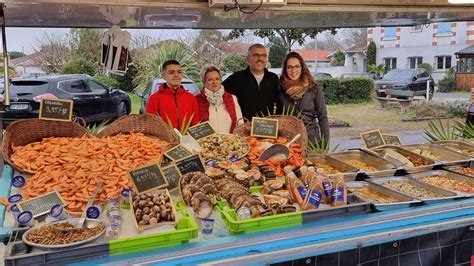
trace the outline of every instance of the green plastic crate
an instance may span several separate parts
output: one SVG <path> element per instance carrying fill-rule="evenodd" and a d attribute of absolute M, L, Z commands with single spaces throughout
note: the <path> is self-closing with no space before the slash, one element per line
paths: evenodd
<path fill-rule="evenodd" d="M 125 254 L 140 252 L 188 243 L 192 239 L 198 237 L 198 226 L 192 217 L 191 218 L 185 209 L 178 209 L 177 211 L 182 213 L 183 217 L 179 220 L 175 231 L 156 233 L 142 236 L 123 238 L 109 241 L 109 252 L 111 256 Z"/>

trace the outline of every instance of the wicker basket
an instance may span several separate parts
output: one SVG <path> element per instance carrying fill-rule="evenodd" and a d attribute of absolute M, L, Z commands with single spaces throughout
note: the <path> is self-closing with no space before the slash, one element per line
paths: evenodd
<path fill-rule="evenodd" d="M 2 152 L 5 161 L 12 166 L 13 166 L 18 170 L 10 159 L 13 152 L 12 147 L 12 143 L 16 146 L 23 146 L 33 142 L 40 141 L 44 138 L 51 137 L 81 137 L 85 134 L 88 134 L 87 129 L 73 122 L 53 121 L 42 120 L 36 118 L 32 119 L 27 119 L 16 121 L 9 125 L 5 132 L 3 137 Z"/>
<path fill-rule="evenodd" d="M 100 138 L 109 136 L 113 136 L 122 133 L 128 133 L 134 131 L 142 133 L 148 136 L 156 137 L 173 144 L 179 143 L 178 137 L 174 134 L 161 118 L 157 116 L 149 114 L 144 114 L 142 115 L 130 115 L 122 117 L 116 120 L 101 131 L 101 132 L 96 136 Z"/>
<path fill-rule="evenodd" d="M 293 116 L 267 116 L 270 118 L 279 120 L 279 126 L 278 135 L 286 138 L 290 140 L 299 133 L 301 135 L 300 139 L 295 142 L 301 144 L 302 150 L 302 155 L 304 159 L 306 159 L 307 153 L 308 141 L 308 137 L 305 125 L 304 125 L 303 121 Z M 249 136 L 251 131 L 251 121 L 236 126 L 233 133 L 242 137 Z"/>

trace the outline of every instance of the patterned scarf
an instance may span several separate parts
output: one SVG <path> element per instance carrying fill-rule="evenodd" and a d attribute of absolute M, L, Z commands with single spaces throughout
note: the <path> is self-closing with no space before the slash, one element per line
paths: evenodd
<path fill-rule="evenodd" d="M 223 86 L 221 84 L 221 88 L 215 92 L 210 91 L 209 89 L 205 88 L 205 94 L 208 101 L 211 105 L 218 106 L 222 105 L 224 100 L 223 101 L 223 96 L 225 91 Z"/>
<path fill-rule="evenodd" d="M 305 79 L 304 81 L 296 80 L 290 80 L 285 78 L 283 82 L 283 88 L 288 96 L 294 101 L 299 101 L 307 90 L 308 90 L 309 86 L 309 82 Z"/>

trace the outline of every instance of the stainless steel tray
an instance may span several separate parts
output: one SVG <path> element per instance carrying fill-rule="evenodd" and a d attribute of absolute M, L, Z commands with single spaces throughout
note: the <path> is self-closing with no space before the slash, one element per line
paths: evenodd
<path fill-rule="evenodd" d="M 409 173 L 415 173 L 430 170 L 434 167 L 441 164 L 440 163 L 432 159 L 413 152 L 409 150 L 399 147 L 401 146 L 388 145 L 383 147 L 377 148 L 372 151 L 376 152 L 380 156 L 383 151 L 388 149 L 396 152 L 406 157 L 408 156 L 417 158 L 421 160 L 427 164 L 421 166 L 409 167 L 402 163 L 397 160 L 385 159 L 396 165 L 399 169 L 403 169 Z"/>
<path fill-rule="evenodd" d="M 310 210 L 306 210 L 302 212 L 303 222 L 304 223 L 315 221 L 323 219 L 334 218 L 338 218 L 344 216 L 348 216 L 362 214 L 367 213 L 371 211 L 370 202 L 364 201 L 363 199 L 359 198 L 354 195 L 349 193 L 347 196 L 348 200 L 348 204 L 343 206 L 331 207 L 324 208 L 320 207 L 319 209 Z"/>
<path fill-rule="evenodd" d="M 472 159 L 469 156 L 456 152 L 437 146 L 429 144 L 414 144 L 410 145 L 404 145 L 400 147 L 411 151 L 417 153 L 415 150 L 419 149 L 428 151 L 438 158 L 436 160 L 446 165 L 455 165 L 464 163 Z"/>
<path fill-rule="evenodd" d="M 357 150 L 352 150 L 354 151 L 349 151 L 337 153 L 330 154 L 329 156 L 350 165 L 349 161 L 354 160 L 365 164 L 371 167 L 374 167 L 378 171 L 367 171 L 359 168 L 360 171 L 365 173 L 369 176 L 373 177 L 388 176 L 394 175 L 397 169 L 393 164 L 386 160 L 369 153 L 363 151 Z"/>
<path fill-rule="evenodd" d="M 314 163 L 316 168 L 317 168 L 318 162 L 326 164 L 334 168 L 341 173 L 337 174 L 328 174 L 329 178 L 330 177 L 343 174 L 345 182 L 346 181 L 351 181 L 355 180 L 358 170 L 358 169 L 341 161 L 331 157 L 327 155 L 317 154 L 310 154 L 306 159 Z"/>
<path fill-rule="evenodd" d="M 458 194 L 454 192 L 440 188 L 439 187 L 424 183 L 412 178 L 406 177 L 386 177 L 382 178 L 371 178 L 367 181 L 373 183 L 384 186 L 382 185 L 390 181 L 406 183 L 423 188 L 429 191 L 437 193 L 444 197 L 428 198 L 421 198 L 387 187 L 383 186 L 388 189 L 393 190 L 417 199 L 421 200 L 426 203 L 432 203 L 464 197 L 464 196 Z"/>
<path fill-rule="evenodd" d="M 454 166 L 445 166 L 442 168 L 448 171 L 456 173 L 462 175 L 470 177 L 470 178 L 474 178 L 474 168 L 471 168 L 469 165 L 465 166 L 456 165 Z M 457 168 L 470 168 L 472 170 L 472 174 L 460 172 L 455 169 Z"/>
<path fill-rule="evenodd" d="M 450 140 L 452 141 L 438 141 L 432 142 L 432 144 L 443 147 L 444 148 L 463 154 L 467 156 L 474 157 L 474 147 L 473 145 L 463 141 Z"/>
<path fill-rule="evenodd" d="M 379 211 L 385 211 L 399 209 L 408 208 L 417 205 L 422 202 L 422 201 L 409 196 L 373 183 L 370 183 L 362 181 L 355 181 L 353 182 L 346 182 L 346 185 L 349 191 L 351 191 L 356 197 L 360 198 L 365 201 L 372 203 L 375 209 Z M 357 189 L 360 188 L 366 188 L 380 193 L 394 198 L 399 202 L 387 203 L 381 203 L 373 199 L 363 196 L 353 189 Z"/>
<path fill-rule="evenodd" d="M 451 191 L 458 193 L 460 195 L 467 196 L 465 197 L 470 197 L 474 196 L 474 192 L 472 193 L 460 191 L 453 188 L 445 187 L 438 185 L 429 183 L 422 180 L 421 179 L 421 178 L 434 175 L 446 177 L 450 179 L 461 181 L 464 181 L 470 184 L 470 187 L 474 188 L 474 179 L 463 175 L 448 171 L 440 170 L 437 170 L 433 171 L 429 171 L 421 173 L 413 174 L 407 176 L 413 178 L 421 182 L 442 188 Z"/>

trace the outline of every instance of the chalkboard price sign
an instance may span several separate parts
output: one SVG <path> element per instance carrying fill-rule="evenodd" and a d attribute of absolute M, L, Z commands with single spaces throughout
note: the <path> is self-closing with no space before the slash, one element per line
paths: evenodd
<path fill-rule="evenodd" d="M 192 153 L 182 145 L 178 145 L 165 152 L 166 157 L 167 157 L 175 161 L 190 156 Z"/>
<path fill-rule="evenodd" d="M 379 148 L 377 147 L 385 146 L 386 144 L 382 135 L 380 131 L 381 130 L 372 130 L 374 131 L 365 132 L 360 134 L 361 138 L 368 149 Z"/>
<path fill-rule="evenodd" d="M 162 169 L 162 171 L 165 177 L 167 178 L 169 186 L 168 185 L 168 190 L 171 191 L 172 191 L 178 188 L 179 184 L 179 181 L 181 177 L 181 175 L 176 165 L 172 164 L 172 165 Z"/>
<path fill-rule="evenodd" d="M 402 145 L 401 141 L 398 135 L 386 134 L 382 134 L 382 136 L 384 140 L 387 145 Z"/>
<path fill-rule="evenodd" d="M 168 183 L 161 170 L 157 164 L 151 164 L 149 165 L 131 170 L 128 173 L 131 179 L 135 189 L 139 193 L 137 194 L 142 194 L 155 189 L 167 187 Z"/>
<path fill-rule="evenodd" d="M 216 133 L 214 129 L 212 127 L 209 122 L 204 122 L 195 126 L 188 128 L 187 133 L 196 140 L 198 140 L 214 134 Z"/>
<path fill-rule="evenodd" d="M 176 165 L 181 175 L 185 175 L 186 173 L 199 171 L 201 172 L 205 172 L 205 168 L 201 158 L 199 154 L 195 154 L 188 157 L 175 162 Z"/>
<path fill-rule="evenodd" d="M 48 213 L 53 206 L 57 204 L 64 205 L 64 201 L 58 192 L 53 191 L 31 199 L 18 203 L 18 207 L 21 212 L 26 210 L 31 211 L 34 217 L 36 217 Z"/>
<path fill-rule="evenodd" d="M 278 137 L 278 133 L 279 121 L 276 119 L 253 117 L 252 119 L 251 132 L 251 136 L 269 138 L 276 138 Z"/>
<path fill-rule="evenodd" d="M 73 105 L 73 100 L 55 99 L 41 99 L 40 106 L 39 118 L 44 120 L 65 121 L 71 121 L 72 117 Z"/>

